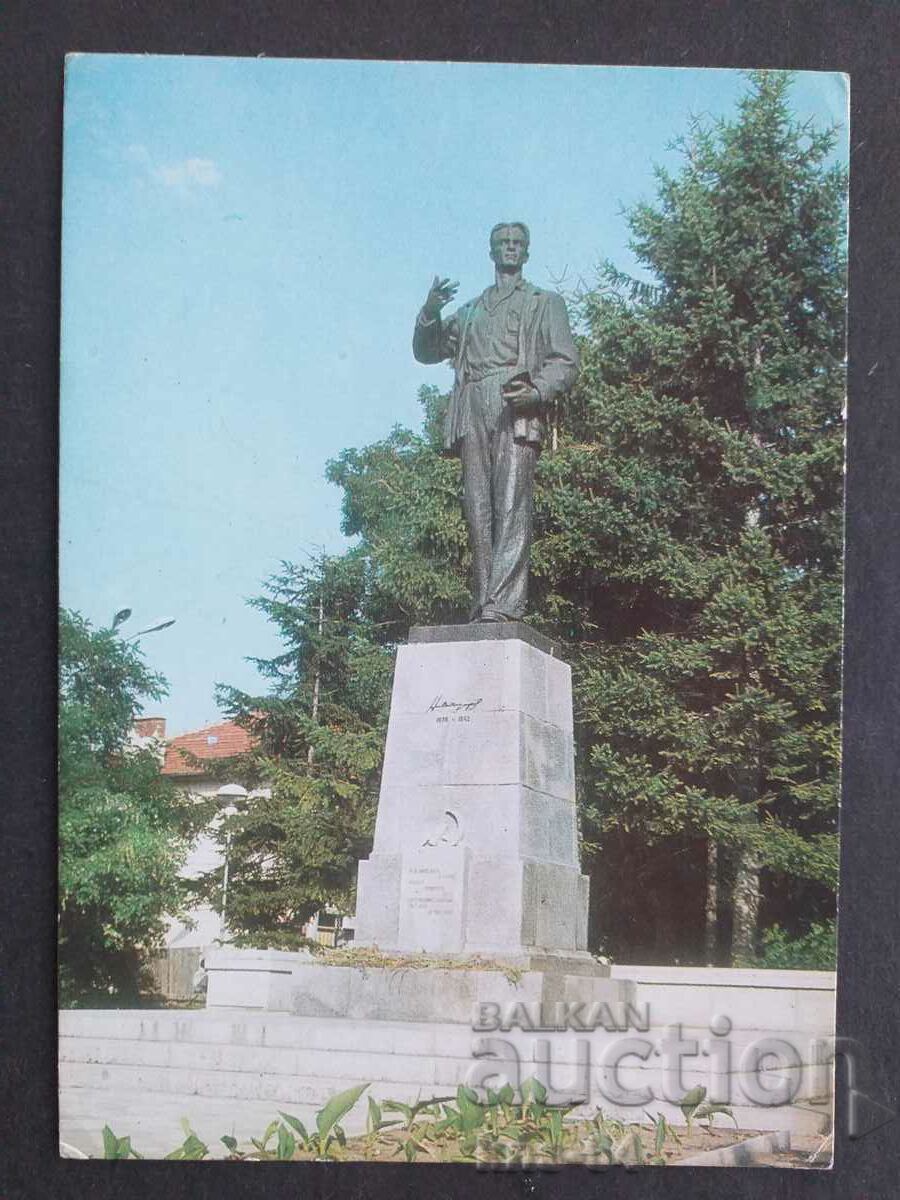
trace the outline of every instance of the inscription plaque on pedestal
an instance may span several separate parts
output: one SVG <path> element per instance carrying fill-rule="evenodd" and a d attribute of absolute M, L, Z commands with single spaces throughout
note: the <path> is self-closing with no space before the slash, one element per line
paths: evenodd
<path fill-rule="evenodd" d="M 427 952 L 458 953 L 463 949 L 465 901 L 469 852 L 465 847 L 426 846 L 404 858 L 400 890 L 400 942 L 406 947 Z"/>

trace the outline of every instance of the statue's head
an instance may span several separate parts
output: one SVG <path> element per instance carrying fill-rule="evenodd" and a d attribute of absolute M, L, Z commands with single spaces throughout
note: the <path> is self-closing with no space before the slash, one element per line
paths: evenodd
<path fill-rule="evenodd" d="M 490 255 L 493 262 L 501 269 L 519 269 L 527 261 L 530 241 L 530 233 L 528 228 L 523 222 L 501 222 L 494 226 L 490 234 Z"/>

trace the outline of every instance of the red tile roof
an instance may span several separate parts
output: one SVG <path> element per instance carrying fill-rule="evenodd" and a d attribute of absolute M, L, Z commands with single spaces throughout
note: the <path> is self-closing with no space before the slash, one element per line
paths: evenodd
<path fill-rule="evenodd" d="M 198 776 L 204 773 L 202 766 L 196 765 L 185 758 L 182 751 L 198 759 L 207 760 L 227 758 L 250 751 L 254 743 L 247 730 L 232 722 L 224 722 L 172 738 L 167 742 L 162 774 L 173 776 Z"/>

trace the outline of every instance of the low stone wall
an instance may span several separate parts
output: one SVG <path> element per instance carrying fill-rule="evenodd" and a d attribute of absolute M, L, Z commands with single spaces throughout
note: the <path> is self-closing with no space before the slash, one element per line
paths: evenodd
<path fill-rule="evenodd" d="M 646 1038 L 661 1038 L 672 1050 L 676 1037 L 682 1044 L 682 1073 L 707 1087 L 710 1097 L 727 1103 L 743 1102 L 777 1111 L 780 1096 L 821 1109 L 829 1106 L 833 1085 L 832 1039 L 835 1031 L 835 972 L 683 967 L 653 967 L 623 964 L 611 968 L 612 978 L 633 980 L 637 997 L 646 1007 L 650 1025 Z"/>
<path fill-rule="evenodd" d="M 835 972 L 691 967 L 664 967 L 617 964 L 611 967 L 611 978 L 633 981 L 639 998 L 649 1006 L 653 1027 L 680 1023 L 685 1028 L 709 1032 L 715 1017 L 726 1017 L 736 1032 L 743 1034 L 758 1032 L 803 1039 L 807 1037 L 828 1037 L 835 1031 Z"/>

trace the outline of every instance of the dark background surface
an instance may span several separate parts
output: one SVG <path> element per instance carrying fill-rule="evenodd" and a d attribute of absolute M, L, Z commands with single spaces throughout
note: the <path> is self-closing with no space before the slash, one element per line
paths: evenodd
<path fill-rule="evenodd" d="M 827 1196 L 853 1200 L 895 1197 L 900 1175 L 900 909 L 898 751 L 900 628 L 898 361 L 900 182 L 900 7 L 896 3 L 708 0 L 681 5 L 635 0 L 531 4 L 340 3 L 111 0 L 17 3 L 2 9 L 2 214 L 5 233 L 0 288 L 3 379 L 0 438 L 0 586 L 4 603 L 0 652 L 4 858 L 3 1001 L 5 1132 L 0 1195 L 11 1197 L 228 1196 L 388 1196 L 482 1194 L 493 1198 L 543 1196 Z M 63 57 L 74 50 L 300 57 L 395 58 L 842 70 L 851 74 L 850 378 L 849 384 L 843 837 L 839 930 L 838 1033 L 853 1043 L 839 1061 L 836 1165 L 833 1171 L 732 1170 L 482 1172 L 470 1167 L 86 1163 L 57 1160 L 54 961 L 55 817 L 54 793 L 59 242 Z"/>

